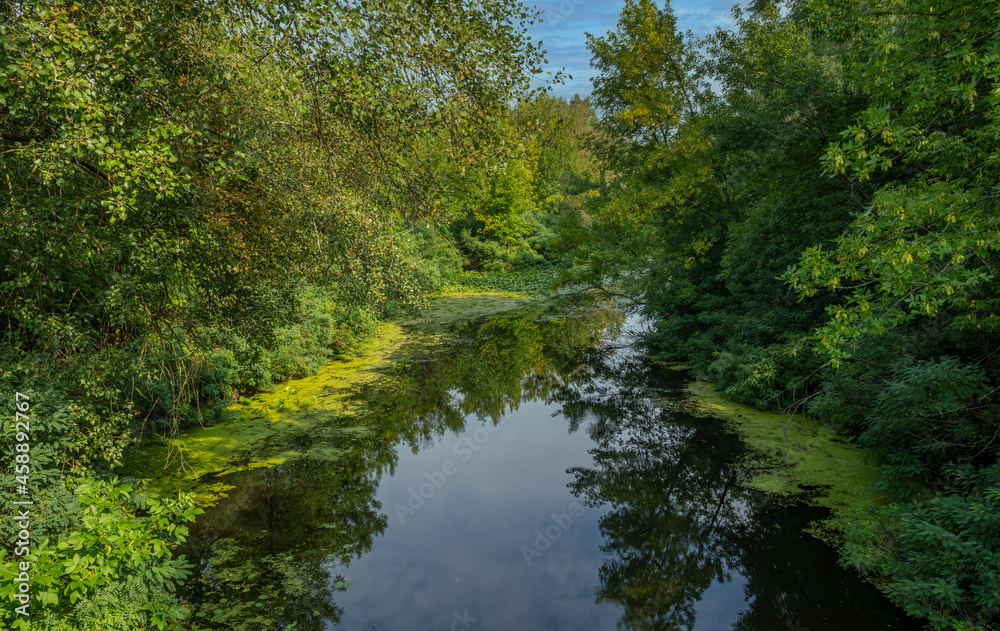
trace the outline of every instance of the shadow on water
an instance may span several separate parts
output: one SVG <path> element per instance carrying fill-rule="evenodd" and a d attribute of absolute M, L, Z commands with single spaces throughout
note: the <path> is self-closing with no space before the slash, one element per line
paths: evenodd
<path fill-rule="evenodd" d="M 612 346 L 624 322 L 619 312 L 602 305 L 567 304 L 457 325 L 445 338 L 353 393 L 358 412 L 329 422 L 365 428 L 365 432 L 306 432 L 294 436 L 296 453 L 316 453 L 312 440 L 329 442 L 336 458 L 302 459 L 225 476 L 235 489 L 196 523 L 184 552 L 195 567 L 195 578 L 182 590 L 197 628 L 250 630 L 305 629 L 602 629 L 865 630 L 918 629 L 874 589 L 838 567 L 835 552 L 801 531 L 808 522 L 825 517 L 822 509 L 774 498 L 741 486 L 743 445 L 717 421 L 687 417 L 661 392 L 680 389 L 684 375 L 647 364 L 633 351 Z M 656 402 L 648 396 L 653 387 L 661 394 Z M 290 445 L 270 445 L 278 453 Z"/>
<path fill-rule="evenodd" d="M 589 415 L 594 466 L 573 468 L 572 490 L 590 506 L 611 506 L 600 520 L 604 557 L 596 599 L 621 607 L 621 627 L 636 630 L 661 629 L 731 628 L 736 631 L 783 629 L 794 631 L 845 629 L 917 629 L 921 626 L 906 618 L 874 589 L 839 567 L 835 551 L 803 531 L 803 527 L 829 516 L 826 509 L 748 489 L 740 484 L 748 471 L 738 467 L 746 447 L 717 420 L 692 417 L 676 411 L 670 398 L 656 404 L 642 395 L 653 388 L 673 387 L 679 398 L 684 379 L 675 372 L 649 366 L 633 355 L 599 363 L 595 376 L 598 384 L 587 395 L 566 403 L 562 411 L 572 424 Z M 704 606 L 708 592 L 715 590 L 718 604 Z M 701 618 L 713 618 L 708 624 L 698 624 Z M 720 618 L 731 618 L 731 624 L 722 624 Z"/>

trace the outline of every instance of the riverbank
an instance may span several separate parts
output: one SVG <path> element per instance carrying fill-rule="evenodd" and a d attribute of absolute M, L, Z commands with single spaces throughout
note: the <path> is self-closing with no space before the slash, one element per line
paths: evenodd
<path fill-rule="evenodd" d="M 867 498 L 875 482 L 877 470 L 872 460 L 863 450 L 848 442 L 832 428 L 805 415 L 768 412 L 735 402 L 715 390 L 712 384 L 701 381 L 691 381 L 685 388 L 685 410 L 690 414 L 722 419 L 751 449 L 744 465 L 747 476 L 743 483 L 752 488 L 784 496 L 810 494 L 810 502 L 837 511 L 853 506 Z"/>
<path fill-rule="evenodd" d="M 272 390 L 243 398 L 229 408 L 229 418 L 213 426 L 190 428 L 174 439 L 154 438 L 129 455 L 120 473 L 145 480 L 149 491 L 161 496 L 175 496 L 179 492 L 194 493 L 201 505 L 212 505 L 233 488 L 229 483 L 216 481 L 236 471 L 276 466 L 295 459 L 337 459 L 343 451 L 317 445 L 304 452 L 294 447 L 300 436 L 319 432 L 328 438 L 320 443 L 337 443 L 346 435 L 360 440 L 367 431 L 346 421 L 355 414 L 357 404 L 349 396 L 360 387 L 384 377 L 387 370 L 396 363 L 404 363 L 439 341 L 445 330 L 459 322 L 497 315 L 533 304 L 542 304 L 546 299 L 524 293 L 484 289 L 454 288 L 432 300 L 419 316 L 382 323 L 378 333 L 358 355 L 328 362 L 317 374 L 277 384 Z M 706 382 L 692 381 L 686 384 L 682 407 L 690 415 L 722 419 L 751 448 L 743 467 L 748 476 L 741 483 L 752 488 L 785 497 L 809 495 L 812 503 L 838 512 L 865 500 L 875 478 L 875 469 L 860 449 L 848 443 L 832 429 L 808 417 L 765 412 L 731 401 Z"/>
<path fill-rule="evenodd" d="M 233 487 L 192 526 L 190 539 L 180 551 L 198 568 L 180 592 L 196 626 L 233 629 L 296 623 L 317 628 L 449 628 L 456 612 L 477 620 L 476 629 L 541 631 L 605 629 L 643 619 L 688 620 L 687 628 L 781 628 L 791 623 L 834 631 L 915 630 L 875 589 L 839 567 L 833 550 L 801 530 L 826 512 L 742 485 L 747 447 L 722 419 L 691 416 L 685 376 L 648 362 L 623 332 L 629 325 L 614 305 L 571 301 L 556 305 L 524 301 L 525 308 L 450 324 L 434 341 L 396 361 L 346 399 L 354 412 L 319 419 L 290 443 L 267 444 L 278 455 L 293 446 L 297 454 L 279 464 L 212 477 Z M 665 394 L 660 405 L 651 394 Z"/>
<path fill-rule="evenodd" d="M 344 452 L 319 445 L 304 453 L 293 446 L 301 435 L 322 432 L 328 440 L 319 442 L 327 444 L 346 434 L 359 439 L 364 436 L 365 429 L 352 426 L 346 420 L 357 411 L 349 396 L 358 388 L 383 377 L 386 368 L 408 359 L 438 341 L 445 328 L 458 322 L 502 313 L 542 300 L 523 293 L 504 291 L 456 289 L 435 297 L 419 316 L 380 324 L 379 331 L 356 356 L 340 358 L 324 365 L 317 374 L 276 384 L 273 389 L 240 399 L 229 408 L 227 418 L 213 426 L 189 428 L 173 439 L 158 437 L 147 441 L 128 456 L 119 472 L 125 476 L 143 479 L 149 492 L 164 497 L 175 497 L 179 492 L 194 493 L 200 505 L 212 505 L 233 488 L 230 483 L 215 481 L 235 471 L 275 466 L 296 458 L 335 459 Z"/>

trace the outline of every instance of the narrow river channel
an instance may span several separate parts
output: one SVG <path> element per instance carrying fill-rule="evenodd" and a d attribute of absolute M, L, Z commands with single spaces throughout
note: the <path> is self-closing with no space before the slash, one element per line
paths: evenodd
<path fill-rule="evenodd" d="M 268 447 L 275 452 L 297 453 L 273 466 L 225 474 L 229 495 L 200 517 L 184 550 L 197 574 L 182 592 L 201 626 L 220 629 L 481 630 L 501 631 L 623 629 L 778 631 L 858 631 L 919 628 L 869 585 L 839 567 L 835 551 L 801 530 L 826 511 L 742 486 L 744 445 L 721 421 L 686 415 L 682 403 L 685 374 L 650 364 L 628 345 L 628 324 L 615 310 L 595 305 L 570 304 L 529 309 L 453 324 L 384 370 L 381 377 L 349 392 L 350 411 L 330 414 Z M 322 410 L 322 393 L 312 396 Z"/>

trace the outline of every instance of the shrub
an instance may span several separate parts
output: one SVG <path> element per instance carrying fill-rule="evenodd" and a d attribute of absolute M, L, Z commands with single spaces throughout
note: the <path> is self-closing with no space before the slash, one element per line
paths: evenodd
<path fill-rule="evenodd" d="M 891 600 L 912 615 L 927 619 L 935 629 L 952 629 L 956 631 L 985 631 L 992 628 L 1000 613 L 1000 465 L 994 465 L 976 474 L 956 472 L 957 487 L 954 492 L 939 495 L 923 503 L 898 504 L 856 512 L 840 520 L 846 535 L 846 544 L 842 560 L 844 564 L 887 583 L 882 587 Z"/>
<path fill-rule="evenodd" d="M 135 631 L 172 628 L 189 613 L 172 593 L 177 584 L 189 575 L 189 566 L 183 558 L 172 559 L 172 550 L 187 538 L 187 523 L 202 512 L 190 497 L 162 501 L 142 494 L 113 478 L 105 481 L 87 478 L 74 481 L 79 510 L 77 523 L 61 536 L 43 538 L 23 559 L 30 563 L 33 600 L 30 619 L 4 607 L 0 619 L 12 628 L 40 631 Z M 0 600 L 8 604 L 14 598 L 16 566 L 5 564 L 0 567 Z"/>

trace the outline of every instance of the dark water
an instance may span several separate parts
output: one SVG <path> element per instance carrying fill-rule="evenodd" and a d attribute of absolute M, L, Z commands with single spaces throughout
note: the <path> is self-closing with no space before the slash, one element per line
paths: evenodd
<path fill-rule="evenodd" d="M 824 517 L 822 510 L 775 499 L 740 486 L 741 443 L 716 421 L 692 418 L 674 409 L 670 392 L 681 387 L 683 375 L 646 364 L 632 351 L 608 345 L 620 329 L 620 316 L 602 308 L 569 306 L 460 325 L 451 337 L 355 394 L 363 412 L 328 422 L 369 427 L 367 434 L 335 446 L 349 453 L 334 461 L 301 461 L 233 476 L 237 490 L 199 520 L 186 551 L 198 572 L 184 593 L 200 627 L 217 629 L 516 630 L 639 629 L 793 631 L 918 629 L 874 589 L 838 567 L 835 552 L 800 530 L 810 521 Z M 658 388 L 659 404 L 649 399 L 650 388 Z"/>

